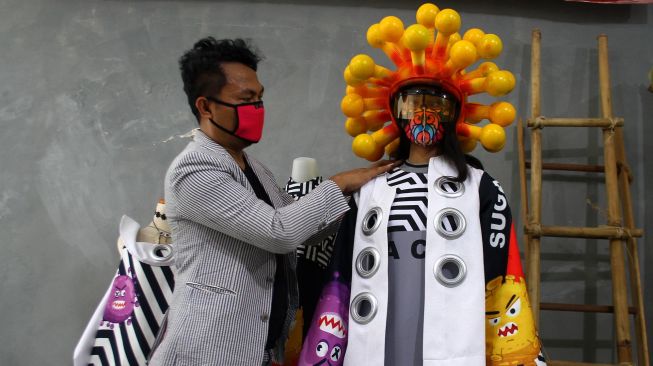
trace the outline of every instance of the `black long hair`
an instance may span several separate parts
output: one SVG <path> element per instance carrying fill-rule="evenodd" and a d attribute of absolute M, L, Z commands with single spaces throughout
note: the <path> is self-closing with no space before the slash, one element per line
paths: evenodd
<path fill-rule="evenodd" d="M 437 142 L 441 155 L 456 168 L 458 175 L 453 180 L 457 182 L 464 182 L 468 176 L 468 169 L 467 164 L 478 169 L 483 169 L 482 163 L 476 158 L 463 152 L 457 137 L 455 122 L 447 122 L 442 124 L 444 132 L 442 140 Z M 394 154 L 394 158 L 404 161 L 408 159 L 412 142 L 408 138 L 404 132 L 402 126 L 400 126 L 400 143 L 398 149 Z"/>

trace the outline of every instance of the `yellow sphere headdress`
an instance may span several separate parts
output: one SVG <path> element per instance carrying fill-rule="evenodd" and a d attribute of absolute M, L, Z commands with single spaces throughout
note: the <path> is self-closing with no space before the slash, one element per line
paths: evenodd
<path fill-rule="evenodd" d="M 502 51 L 502 41 L 496 34 L 487 34 L 477 28 L 468 29 L 461 38 L 459 32 L 461 25 L 460 15 L 452 9 L 439 9 L 435 4 L 425 3 L 416 12 L 417 23 L 405 28 L 403 22 L 397 17 L 389 16 L 370 26 L 367 32 L 367 41 L 373 47 L 381 49 L 397 67 L 395 71 L 377 65 L 370 56 L 363 54 L 354 56 L 344 71 L 344 78 L 347 85 L 346 94 L 341 103 L 341 109 L 348 118 L 345 124 L 346 131 L 354 138 L 352 148 L 355 154 L 370 161 L 380 160 L 384 153 L 392 154 L 398 146 L 400 130 L 391 112 L 390 98 L 401 87 L 415 83 L 433 82 L 446 87 L 448 91 L 458 96 L 461 102 L 456 125 L 456 132 L 464 152 L 471 152 L 479 141 L 487 151 L 496 152 L 502 149 L 505 143 L 505 127 L 512 123 L 516 114 L 515 108 L 509 103 L 500 101 L 489 105 L 467 102 L 467 96 L 485 92 L 495 97 L 509 93 L 515 87 L 515 79 L 512 73 L 506 70 L 500 70 L 496 64 L 485 61 L 469 72 L 464 69 L 482 59 L 489 60 L 497 57 Z M 480 128 L 477 123 L 486 118 L 491 122 Z"/>

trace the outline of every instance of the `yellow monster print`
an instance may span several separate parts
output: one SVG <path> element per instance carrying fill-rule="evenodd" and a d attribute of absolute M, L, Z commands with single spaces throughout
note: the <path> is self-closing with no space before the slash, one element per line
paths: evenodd
<path fill-rule="evenodd" d="M 540 349 L 540 344 L 537 334 L 524 280 L 521 276 L 517 279 L 514 275 L 506 275 L 495 278 L 486 285 L 485 307 L 486 311 L 486 345 L 487 365 L 498 366 L 516 365 L 535 366 Z"/>

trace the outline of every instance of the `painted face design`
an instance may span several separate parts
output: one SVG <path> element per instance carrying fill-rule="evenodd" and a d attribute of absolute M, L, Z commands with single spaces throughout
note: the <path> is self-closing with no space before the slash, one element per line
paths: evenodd
<path fill-rule="evenodd" d="M 347 341 L 347 328 L 349 296 L 349 287 L 335 278 L 324 289 L 317 305 L 313 321 L 306 336 L 299 360 L 298 365 L 303 366 L 314 366 L 318 365 L 333 366 L 339 366 L 343 364 Z"/>
<path fill-rule="evenodd" d="M 518 363 L 532 365 L 539 352 L 539 342 L 533 321 L 532 311 L 528 299 L 524 278 L 516 279 L 514 275 L 507 275 L 504 282 L 501 276 L 489 282 L 486 287 L 486 348 L 491 365 L 513 365 L 509 362 L 522 360 Z"/>
<path fill-rule="evenodd" d="M 103 319 L 109 323 L 120 323 L 129 320 L 133 312 L 134 306 L 138 306 L 134 288 L 134 283 L 131 277 L 124 275 L 122 275 L 115 278 L 112 287 L 108 300 L 106 304 Z"/>
<path fill-rule="evenodd" d="M 423 108 L 421 110 L 413 112 L 413 118 L 404 127 L 404 131 L 411 142 L 417 144 L 425 146 L 429 146 L 441 140 L 444 131 L 440 122 L 440 118 L 438 112 L 435 110 Z"/>
<path fill-rule="evenodd" d="M 456 113 L 458 107 L 458 103 L 456 98 L 442 89 L 441 87 L 433 85 L 425 85 L 423 86 L 410 86 L 401 90 L 395 94 L 393 98 L 394 114 L 394 120 L 404 131 L 407 137 L 412 143 L 424 146 L 430 146 L 435 144 L 442 140 L 444 135 L 444 124 L 449 123 L 455 123 Z"/>

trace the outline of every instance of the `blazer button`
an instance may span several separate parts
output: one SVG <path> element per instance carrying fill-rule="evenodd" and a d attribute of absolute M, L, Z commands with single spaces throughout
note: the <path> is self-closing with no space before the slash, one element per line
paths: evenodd
<path fill-rule="evenodd" d="M 266 277 L 266 281 L 268 284 L 272 284 L 274 282 L 274 278 L 272 277 Z"/>
<path fill-rule="evenodd" d="M 318 226 L 318 230 L 322 230 L 326 228 L 327 225 L 326 222 L 321 222 Z"/>
<path fill-rule="evenodd" d="M 260 318 L 262 322 L 267 322 L 269 319 L 269 315 L 267 314 L 261 314 Z"/>

